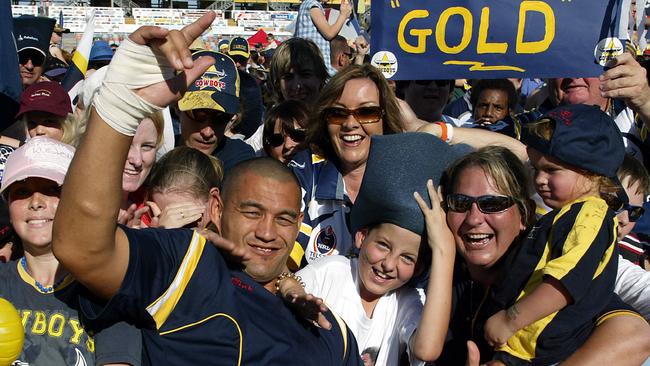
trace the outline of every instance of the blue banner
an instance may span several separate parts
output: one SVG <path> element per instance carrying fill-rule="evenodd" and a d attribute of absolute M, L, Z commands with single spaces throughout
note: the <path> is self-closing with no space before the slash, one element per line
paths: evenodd
<path fill-rule="evenodd" d="M 372 5 L 372 26 L 371 49 L 373 54 L 372 63 L 381 69 L 386 77 L 397 80 L 458 79 L 525 77 L 533 78 L 597 76 L 603 72 L 603 67 L 608 60 L 624 51 L 624 40 L 617 39 L 622 0 L 431 0 L 373 0 Z"/>

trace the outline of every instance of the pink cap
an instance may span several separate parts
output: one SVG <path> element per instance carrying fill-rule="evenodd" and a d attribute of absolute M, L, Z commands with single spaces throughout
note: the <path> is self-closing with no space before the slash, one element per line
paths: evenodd
<path fill-rule="evenodd" d="M 7 159 L 0 189 L 0 193 L 4 192 L 14 182 L 23 180 L 32 177 L 38 177 L 48 179 L 62 185 L 69 165 L 75 152 L 74 147 L 56 140 L 43 136 L 38 136 L 31 139 L 12 153 Z"/>

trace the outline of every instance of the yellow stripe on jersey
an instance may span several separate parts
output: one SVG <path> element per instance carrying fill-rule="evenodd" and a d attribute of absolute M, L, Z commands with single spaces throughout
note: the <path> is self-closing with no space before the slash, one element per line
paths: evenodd
<path fill-rule="evenodd" d="M 146 309 L 156 322 L 157 329 L 160 329 L 174 309 L 184 292 L 197 266 L 202 254 L 206 242 L 205 238 L 194 232 L 191 242 L 181 263 L 174 279 L 166 291 L 156 300 L 146 308 Z"/>
<path fill-rule="evenodd" d="M 217 313 L 207 317 L 196 322 L 192 323 L 173 329 L 160 333 L 161 336 L 176 332 L 181 330 L 201 324 L 207 321 L 217 317 L 223 317 L 228 319 L 233 322 L 237 330 L 239 337 L 239 348 L 237 366 L 241 365 L 243 344 L 243 336 L 241 328 L 236 320 L 231 316 L 227 314 L 223 313 Z"/>
<path fill-rule="evenodd" d="M 574 221 L 574 225 L 564 241 L 562 245 L 562 252 L 561 256 L 547 263 L 544 273 L 553 277 L 560 281 L 565 275 L 573 270 L 575 266 L 583 257 L 597 237 L 606 216 L 608 207 L 605 201 L 601 199 L 591 199 L 587 198 L 582 205 Z M 553 225 L 574 205 L 566 204 L 554 219 Z M 601 265 L 605 264 L 610 260 L 613 250 L 608 249 L 601 261 Z M 575 225 L 575 223 L 580 223 L 580 225 Z M 549 241 L 554 240 L 549 237 Z"/>
<path fill-rule="evenodd" d="M 497 347 L 497 350 L 503 351 L 520 358 L 529 361 L 535 357 L 535 353 L 538 337 L 542 331 L 553 319 L 557 312 L 547 316 L 516 332 L 514 336 L 509 339 L 507 344 Z M 524 289 L 518 297 L 517 302 L 523 297 L 532 292 L 541 284 L 544 275 L 543 270 L 549 260 L 550 254 L 550 239 L 545 246 L 544 251 Z"/>
<path fill-rule="evenodd" d="M 302 246 L 296 241 L 295 241 L 289 257 L 287 261 L 287 265 L 290 270 L 294 272 L 298 270 L 302 261 L 305 252 Z"/>
<path fill-rule="evenodd" d="M 311 236 L 312 231 L 312 227 L 304 223 L 301 223 L 300 232 L 308 236 Z"/>
<path fill-rule="evenodd" d="M 598 318 L 595 324 L 597 326 L 601 325 L 603 322 L 611 318 L 618 316 L 622 316 L 624 315 L 636 317 L 641 319 L 645 321 L 645 318 L 639 314 L 633 311 L 629 310 L 613 310 L 602 315 Z"/>
<path fill-rule="evenodd" d="M 347 326 L 345 322 L 338 316 L 333 312 L 331 312 L 331 313 L 339 325 L 340 330 L 342 334 L 343 342 L 343 348 L 344 346 L 343 353 L 343 358 L 344 360 L 347 355 L 347 344 L 348 340 L 347 335 Z"/>
<path fill-rule="evenodd" d="M 326 160 L 325 158 L 317 154 L 312 154 L 311 156 L 312 160 L 312 164 L 316 164 L 322 162 Z"/>

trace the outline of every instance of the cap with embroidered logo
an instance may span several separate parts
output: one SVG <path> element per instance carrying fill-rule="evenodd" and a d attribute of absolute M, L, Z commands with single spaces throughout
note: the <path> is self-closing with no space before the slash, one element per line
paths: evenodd
<path fill-rule="evenodd" d="M 550 140 L 546 140 L 526 129 L 522 132 L 522 142 L 544 154 L 551 156 L 565 163 L 590 172 L 611 178 L 616 177 L 617 170 L 623 162 L 625 151 L 622 135 L 612 117 L 601 111 L 598 106 L 579 104 L 560 106 L 543 115 L 540 119 L 549 119 L 555 122 L 554 130 Z"/>
<path fill-rule="evenodd" d="M 29 139 L 25 144 L 14 151 L 7 159 L 0 188 L 0 192 L 4 192 L 14 182 L 23 180 L 32 177 L 37 177 L 50 180 L 62 185 L 70 163 L 75 152 L 74 147 L 54 139 L 44 136 L 39 136 Z"/>
<path fill-rule="evenodd" d="M 20 104 L 20 109 L 15 118 L 19 118 L 24 114 L 28 112 L 37 111 L 50 113 L 61 117 L 65 117 L 70 113 L 72 113 L 71 102 L 68 94 L 59 83 L 51 81 L 44 81 L 33 84 L 24 90 L 21 95 Z"/>
<path fill-rule="evenodd" d="M 55 20 L 50 18 L 25 15 L 15 18 L 14 19 L 14 36 L 16 41 L 17 53 L 30 49 L 39 52 L 44 58 L 49 52 L 49 44 L 52 32 L 54 28 Z"/>
<path fill-rule="evenodd" d="M 250 57 L 249 44 L 245 38 L 241 37 L 235 37 L 230 40 L 229 47 L 228 55 L 232 57 L 235 56 L 239 56 L 243 57 L 247 59 Z"/>
<path fill-rule="evenodd" d="M 212 51 L 204 50 L 193 53 L 192 58 L 195 60 L 203 56 L 213 57 L 216 63 L 212 66 L 190 85 L 178 104 L 179 109 L 182 111 L 197 109 L 212 109 L 224 112 L 230 114 L 236 114 L 239 110 L 239 92 L 240 84 L 238 72 L 232 59 L 224 54 Z"/>

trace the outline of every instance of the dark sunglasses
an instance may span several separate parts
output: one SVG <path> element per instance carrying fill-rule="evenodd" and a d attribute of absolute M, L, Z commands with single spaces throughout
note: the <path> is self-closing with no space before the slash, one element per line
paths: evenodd
<path fill-rule="evenodd" d="M 286 128 L 283 132 L 287 135 L 294 141 L 298 143 L 303 143 L 306 139 L 306 131 L 301 129 Z M 281 133 L 275 133 L 265 138 L 266 143 L 274 147 L 277 147 L 283 144 L 284 142 L 285 135 Z"/>
<path fill-rule="evenodd" d="M 33 51 L 23 51 L 18 54 L 19 58 L 19 61 L 20 65 L 24 65 L 29 61 L 31 60 L 32 64 L 34 67 L 38 67 L 43 65 L 45 61 L 45 57 L 41 54 L 39 52 Z"/>
<path fill-rule="evenodd" d="M 500 213 L 505 211 L 515 204 L 514 198 L 508 196 L 486 195 L 478 197 L 474 197 L 461 194 L 451 194 L 447 196 L 446 203 L 448 210 L 461 213 L 469 211 L 473 203 L 476 202 L 479 210 L 486 214 Z"/>
<path fill-rule="evenodd" d="M 361 107 L 356 109 L 350 109 L 339 107 L 331 107 L 327 108 L 322 112 L 327 123 L 330 124 L 343 125 L 350 115 L 353 115 L 356 121 L 361 124 L 375 123 L 380 121 L 384 113 L 383 109 L 378 106 L 369 106 L 365 107 Z"/>
<path fill-rule="evenodd" d="M 208 122 L 217 123 L 227 123 L 232 119 L 232 115 L 219 111 L 215 110 L 205 109 L 199 109 L 195 110 L 188 110 L 183 112 L 186 116 L 192 120 L 202 123 Z"/>
<path fill-rule="evenodd" d="M 626 203 L 622 207 L 622 208 L 616 211 L 617 215 L 623 211 L 627 211 L 628 213 L 628 220 L 631 222 L 635 222 L 639 220 L 642 216 L 645 211 L 644 207 L 631 205 Z"/>

